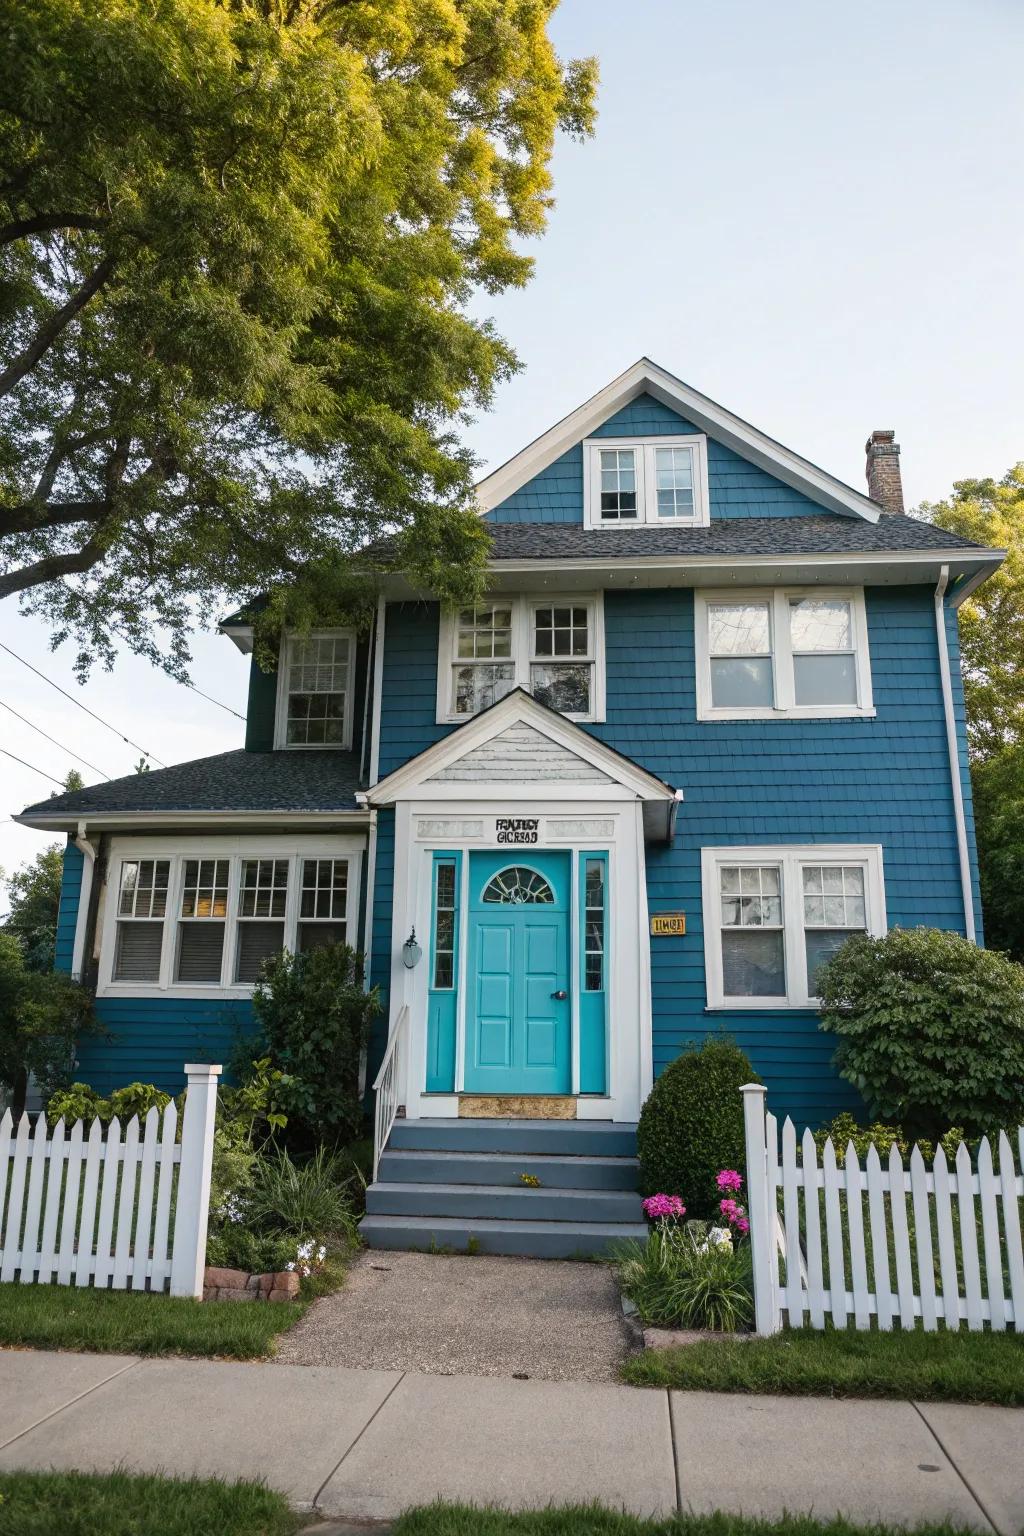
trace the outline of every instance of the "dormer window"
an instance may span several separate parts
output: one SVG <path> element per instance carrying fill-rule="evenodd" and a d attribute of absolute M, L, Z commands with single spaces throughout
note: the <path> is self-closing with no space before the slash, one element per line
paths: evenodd
<path fill-rule="evenodd" d="M 350 748 L 352 739 L 352 698 L 354 635 L 350 630 L 335 629 L 285 637 L 279 668 L 275 746 L 291 748 Z"/>
<path fill-rule="evenodd" d="M 591 439 L 584 443 L 584 522 L 589 527 L 616 527 L 642 524 L 704 526 L 708 523 L 707 451 L 705 436 L 695 434 L 654 439 Z"/>
<path fill-rule="evenodd" d="M 442 614 L 438 676 L 437 721 L 461 721 L 489 707 L 520 686 L 547 706 L 576 720 L 603 719 L 603 608 L 600 595 L 552 597 L 518 596 L 487 599 L 483 604 Z"/>

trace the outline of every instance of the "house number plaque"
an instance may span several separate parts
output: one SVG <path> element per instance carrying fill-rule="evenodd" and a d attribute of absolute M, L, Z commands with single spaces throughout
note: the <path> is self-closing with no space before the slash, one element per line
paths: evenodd
<path fill-rule="evenodd" d="M 652 936 L 684 936 L 686 932 L 686 918 L 684 912 L 662 912 L 650 915 L 650 932 Z"/>
<path fill-rule="evenodd" d="M 496 819 L 496 841 L 500 844 L 537 844 L 538 838 L 539 818 L 500 817 Z"/>

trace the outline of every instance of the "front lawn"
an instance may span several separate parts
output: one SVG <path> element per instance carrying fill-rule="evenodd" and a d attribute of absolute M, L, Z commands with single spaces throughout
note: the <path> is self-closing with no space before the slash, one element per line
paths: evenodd
<path fill-rule="evenodd" d="M 701 1343 L 677 1349 L 647 1351 L 624 1364 L 623 1379 L 636 1386 L 734 1392 L 892 1398 L 1024 1405 L 1024 1338 L 1016 1334 L 980 1332 L 871 1331 L 790 1329 L 772 1338 Z"/>
<path fill-rule="evenodd" d="M 266 1536 L 292 1536 L 304 1522 L 291 1510 L 284 1496 L 254 1482 L 231 1483 L 209 1480 L 180 1480 L 118 1472 L 106 1474 L 12 1472 L 0 1474 L 0 1536 L 119 1536 Z"/>
<path fill-rule="evenodd" d="M 0 1287 L 0 1345 L 150 1355 L 224 1356 L 239 1359 L 259 1358 L 274 1352 L 276 1336 L 291 1327 L 304 1313 L 306 1302 L 203 1302 L 160 1295 L 63 1286 L 6 1284 Z"/>
<path fill-rule="evenodd" d="M 789 1516 L 770 1521 L 719 1512 L 709 1515 L 681 1514 L 662 1520 L 649 1520 L 594 1505 L 511 1513 L 460 1505 L 435 1504 L 406 1512 L 392 1527 L 392 1536 L 897 1536 L 888 1526 L 857 1526 L 841 1518 L 822 1521 L 809 1517 Z M 936 1523 L 913 1528 L 909 1536 L 952 1536 L 957 1527 Z"/>

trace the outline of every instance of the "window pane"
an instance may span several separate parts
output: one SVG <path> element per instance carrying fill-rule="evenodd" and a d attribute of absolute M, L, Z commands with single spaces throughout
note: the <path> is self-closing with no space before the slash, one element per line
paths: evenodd
<path fill-rule="evenodd" d="M 585 901 L 584 954 L 584 989 L 588 992 L 604 991 L 605 941 L 605 864 L 603 859 L 589 859 L 585 861 L 584 884 Z"/>
<path fill-rule="evenodd" d="M 726 996 L 745 997 L 784 997 L 786 993 L 784 955 L 784 936 L 782 930 L 767 930 L 724 928 L 722 934 L 723 991 Z"/>
<path fill-rule="evenodd" d="M 537 657 L 552 657 L 587 656 L 589 652 L 589 634 L 588 611 L 586 607 L 572 608 L 539 608 L 534 611 L 533 630 L 533 654 Z"/>
<path fill-rule="evenodd" d="M 302 863 L 302 884 L 300 896 L 300 916 L 307 919 L 344 920 L 347 914 L 347 886 L 348 860 L 316 859 L 305 859 Z"/>
<path fill-rule="evenodd" d="M 284 860 L 242 860 L 239 899 L 239 918 L 284 918 L 287 893 L 288 861 Z"/>
<path fill-rule="evenodd" d="M 508 663 L 467 666 L 457 666 L 454 670 L 454 707 L 456 714 L 471 715 L 489 707 L 512 691 L 515 686 L 514 666 Z"/>
<path fill-rule="evenodd" d="M 450 989 L 454 984 L 454 964 L 456 921 L 456 866 L 453 860 L 435 862 L 434 923 L 434 967 L 432 985 L 434 989 Z"/>
<path fill-rule="evenodd" d="M 692 479 L 692 449 L 677 448 L 655 448 L 657 507 L 658 518 L 692 518 L 694 509 Z"/>
<path fill-rule="evenodd" d="M 123 861 L 121 868 L 121 886 L 119 900 L 119 914 L 125 916 L 145 919 L 165 916 L 170 864 L 169 860 Z"/>
<path fill-rule="evenodd" d="M 831 655 L 794 655 L 793 659 L 796 705 L 857 704 L 857 685 L 855 656 L 851 653 Z"/>
<path fill-rule="evenodd" d="M 782 904 L 780 888 L 780 872 L 777 866 L 734 867 L 724 866 L 720 871 L 722 922 L 725 927 L 770 927 L 782 925 Z"/>
<path fill-rule="evenodd" d="M 820 651 L 853 650 L 852 608 L 849 601 L 841 599 L 809 598 L 790 601 L 790 616 L 792 647 L 794 651 Z"/>
<path fill-rule="evenodd" d="M 237 942 L 235 980 L 240 983 L 251 983 L 257 980 L 264 960 L 282 950 L 284 946 L 284 924 L 276 922 L 250 922 L 239 922 Z"/>
<path fill-rule="evenodd" d="M 346 923 L 300 922 L 298 929 L 298 951 L 304 952 L 334 944 L 344 944 L 346 940 Z"/>
<path fill-rule="evenodd" d="M 226 916 L 229 876 L 229 860 L 185 860 L 180 915 L 184 918 L 222 919 Z"/>
<path fill-rule="evenodd" d="M 176 981 L 181 982 L 219 984 L 221 979 L 224 934 L 225 926 L 223 922 L 188 921 L 180 924 L 178 930 L 178 950 L 176 970 Z"/>
<path fill-rule="evenodd" d="M 708 605 L 709 654 L 734 656 L 767 655 L 771 650 L 769 604 L 756 602 L 752 603 L 713 603 Z"/>
<path fill-rule="evenodd" d="M 820 969 L 852 935 L 848 930 L 813 929 L 805 932 L 808 995 L 813 998 L 817 993 L 817 976 Z"/>
<path fill-rule="evenodd" d="M 460 616 L 457 640 L 457 654 L 460 658 L 487 659 L 507 658 L 511 656 L 512 631 L 512 613 L 510 607 L 488 604 L 469 610 L 463 610 Z"/>
<path fill-rule="evenodd" d="M 592 664 L 575 664 L 531 665 L 531 691 L 536 699 L 551 708 L 566 714 L 589 714 L 591 709 Z"/>
<path fill-rule="evenodd" d="M 286 742 L 290 745 L 337 745 L 343 742 L 349 678 L 350 642 L 348 637 L 323 635 L 291 640 L 289 652 Z"/>
<path fill-rule="evenodd" d="M 774 702 L 773 669 L 771 656 L 759 657 L 712 659 L 710 663 L 712 706 L 718 708 L 772 707 Z"/>
<path fill-rule="evenodd" d="M 163 932 L 163 921 L 123 921 L 118 923 L 113 972 L 113 980 L 120 981 L 158 982 L 160 978 L 160 967 Z"/>
<path fill-rule="evenodd" d="M 599 449 L 600 477 L 600 513 L 602 520 L 613 521 L 625 519 L 635 520 L 637 516 L 635 461 L 635 450 L 627 449 Z"/>

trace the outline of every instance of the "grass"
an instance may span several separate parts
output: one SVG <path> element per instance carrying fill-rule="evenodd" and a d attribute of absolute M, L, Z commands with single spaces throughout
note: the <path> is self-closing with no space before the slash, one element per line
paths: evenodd
<path fill-rule="evenodd" d="M 857 1526 L 841 1518 L 826 1520 L 795 1516 L 766 1520 L 718 1512 L 710 1515 L 680 1514 L 661 1520 L 644 1519 L 595 1505 L 545 1509 L 517 1513 L 460 1505 L 435 1504 L 408 1511 L 392 1526 L 392 1536 L 895 1536 L 891 1528 L 879 1525 Z M 912 1536 L 951 1536 L 959 1528 L 942 1522 L 914 1527 Z"/>
<path fill-rule="evenodd" d="M 622 1379 L 635 1386 L 735 1392 L 889 1398 L 1024 1405 L 1024 1338 L 1017 1334 L 984 1332 L 864 1331 L 827 1329 L 822 1332 L 790 1329 L 772 1338 L 701 1343 L 679 1349 L 649 1351 L 626 1362 Z"/>
<path fill-rule="evenodd" d="M 179 1480 L 117 1472 L 105 1474 L 13 1472 L 0 1474 L 0 1536 L 126 1536 L 292 1536 L 302 1523 L 283 1496 L 258 1483 L 228 1483 L 211 1480 Z"/>
<path fill-rule="evenodd" d="M 277 1336 L 297 1322 L 307 1302 L 203 1303 L 189 1299 L 139 1293 L 48 1285 L 8 1285 L 0 1287 L 0 1345 L 152 1355 L 222 1356 L 237 1359 L 259 1358 L 273 1353 Z"/>

